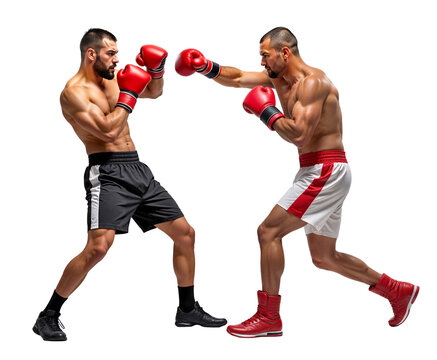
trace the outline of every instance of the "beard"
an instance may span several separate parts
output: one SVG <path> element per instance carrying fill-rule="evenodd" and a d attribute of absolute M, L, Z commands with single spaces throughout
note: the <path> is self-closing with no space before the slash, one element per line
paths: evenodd
<path fill-rule="evenodd" d="M 115 66 L 110 66 L 112 67 L 107 68 L 100 59 L 101 58 L 97 55 L 96 61 L 93 66 L 93 70 L 100 76 L 105 79 L 110 80 L 112 80 L 114 78 L 115 74 L 115 72 L 113 72 L 109 71 L 115 68 Z"/>
<path fill-rule="evenodd" d="M 270 78 L 274 79 L 278 77 L 278 73 L 271 70 L 270 68 L 266 68 L 269 78 Z"/>
<path fill-rule="evenodd" d="M 275 71 L 272 71 L 268 72 L 269 77 L 274 79 L 278 77 L 278 73 L 274 72 Z"/>

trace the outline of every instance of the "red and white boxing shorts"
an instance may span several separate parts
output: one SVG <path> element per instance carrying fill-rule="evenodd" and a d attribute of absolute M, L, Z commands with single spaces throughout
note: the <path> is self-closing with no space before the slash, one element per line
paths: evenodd
<path fill-rule="evenodd" d="M 284 195 L 279 201 L 278 205 L 307 223 L 305 227 L 305 234 L 313 233 L 330 237 L 337 238 L 339 233 L 341 218 L 342 204 L 348 193 L 351 183 L 351 172 L 344 151 L 333 150 L 304 154 L 299 157 L 301 167 L 296 176 L 293 185 Z"/>

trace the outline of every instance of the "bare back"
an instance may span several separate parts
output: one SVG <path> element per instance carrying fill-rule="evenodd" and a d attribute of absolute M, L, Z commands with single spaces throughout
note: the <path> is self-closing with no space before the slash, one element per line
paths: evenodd
<path fill-rule="evenodd" d="M 288 118 L 299 120 L 302 119 L 306 122 L 303 124 L 306 129 L 306 140 L 302 145 L 297 147 L 300 154 L 325 150 L 344 150 L 342 139 L 342 116 L 339 104 L 339 94 L 337 89 L 327 77 L 323 71 L 311 67 L 307 67 L 304 77 L 291 84 L 283 78 L 279 79 L 270 79 L 276 90 L 284 112 L 284 115 Z"/>
<path fill-rule="evenodd" d="M 119 88 L 115 77 L 111 80 L 102 79 L 99 84 L 94 81 L 90 81 L 80 70 L 75 76 L 68 81 L 60 96 L 61 107 L 64 117 L 70 124 L 79 138 L 84 144 L 86 148 L 87 154 L 102 152 L 135 151 L 135 146 L 130 136 L 129 128 L 127 120 L 119 130 L 117 136 L 110 136 L 111 129 L 109 124 L 103 121 L 113 113 L 116 105 L 119 94 Z"/>

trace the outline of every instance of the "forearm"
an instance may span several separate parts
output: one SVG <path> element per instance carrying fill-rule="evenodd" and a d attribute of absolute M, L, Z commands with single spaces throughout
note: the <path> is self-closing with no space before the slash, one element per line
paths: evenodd
<path fill-rule="evenodd" d="M 222 66 L 220 75 L 216 78 L 214 80 L 222 85 L 231 87 L 244 88 L 253 88 L 257 86 L 262 86 L 273 87 L 271 80 L 265 72 L 251 72 L 243 71 L 237 68 L 228 66 Z"/>
<path fill-rule="evenodd" d="M 139 96 L 141 98 L 150 98 L 155 99 L 162 95 L 163 92 L 164 80 L 163 78 L 160 78 L 156 79 L 152 79 L 149 83 L 146 88 Z"/>
<path fill-rule="evenodd" d="M 126 126 L 129 114 L 127 110 L 121 107 L 115 107 L 114 111 L 105 116 L 100 122 L 97 122 L 99 134 L 97 136 L 102 140 L 106 142 L 111 142 L 115 141 Z"/>
<path fill-rule="evenodd" d="M 224 86 L 233 87 L 241 87 L 241 85 L 240 81 L 242 77 L 243 73 L 242 71 L 234 67 L 226 66 L 222 66 L 220 75 L 216 78 L 214 80 L 218 83 Z"/>
<path fill-rule="evenodd" d="M 305 134 L 303 130 L 297 123 L 295 119 L 285 118 L 287 117 L 281 117 L 275 121 L 272 127 L 282 138 L 288 142 L 292 143 L 299 148 L 303 147 L 305 144 Z"/>

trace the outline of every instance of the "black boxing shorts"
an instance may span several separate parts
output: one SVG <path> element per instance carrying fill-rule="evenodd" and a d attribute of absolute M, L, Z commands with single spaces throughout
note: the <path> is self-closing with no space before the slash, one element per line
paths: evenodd
<path fill-rule="evenodd" d="M 136 151 L 131 152 L 109 152 L 97 153 L 89 155 L 89 166 L 85 169 L 84 182 L 86 193 L 86 199 L 88 203 L 88 231 L 94 229 L 115 229 L 117 234 L 127 233 L 131 217 L 144 232 L 153 229 L 157 224 L 183 217 L 183 214 L 175 201 L 154 177 L 149 167 L 140 162 Z"/>

